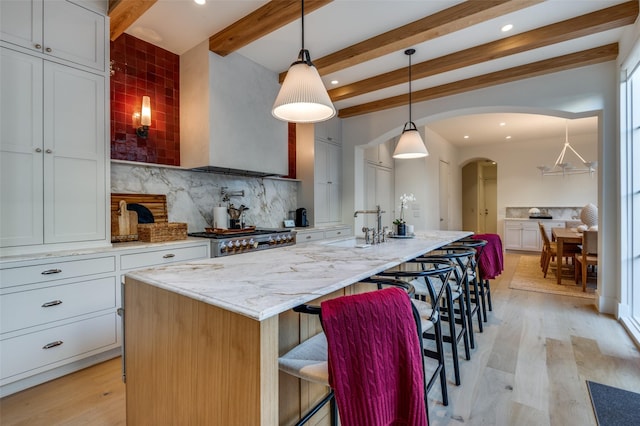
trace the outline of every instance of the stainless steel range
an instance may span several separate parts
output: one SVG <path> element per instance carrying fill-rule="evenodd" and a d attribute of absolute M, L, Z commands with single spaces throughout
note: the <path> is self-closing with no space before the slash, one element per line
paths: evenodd
<path fill-rule="evenodd" d="M 211 239 L 211 257 L 219 257 L 287 246 L 296 245 L 296 232 L 289 229 L 256 229 L 245 232 L 238 230 L 231 230 L 224 233 L 205 232 L 189 233 L 188 235 L 194 237 L 201 237 Z"/>

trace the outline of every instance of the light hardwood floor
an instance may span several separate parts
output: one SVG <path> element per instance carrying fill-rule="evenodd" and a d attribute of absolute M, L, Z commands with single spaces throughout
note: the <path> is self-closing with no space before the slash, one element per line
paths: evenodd
<path fill-rule="evenodd" d="M 640 353 L 619 323 L 613 317 L 597 313 L 592 300 L 515 290 L 508 288 L 520 255 L 508 253 L 505 258 L 505 271 L 492 285 L 493 309 L 482 333 L 476 333 L 476 349 L 472 351 L 471 362 L 461 358 L 462 386 L 453 385 L 452 367 L 448 363 L 449 393 L 449 407 L 440 404 L 439 385 L 434 386 L 430 395 L 431 425 L 573 425 L 580 426 L 596 424 L 585 381 L 590 380 L 640 393 Z M 125 425 L 125 388 L 120 379 L 120 359 L 115 359 L 76 373 L 4 398 L 0 402 L 0 425 Z"/>

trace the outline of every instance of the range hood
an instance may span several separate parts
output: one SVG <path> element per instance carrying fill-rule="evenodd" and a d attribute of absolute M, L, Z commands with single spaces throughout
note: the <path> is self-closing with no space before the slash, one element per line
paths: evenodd
<path fill-rule="evenodd" d="M 211 173 L 218 174 L 239 176 L 248 177 L 254 177 L 261 178 L 266 177 L 281 176 L 283 175 L 278 174 L 263 172 L 244 170 L 212 166 L 205 166 L 201 167 L 192 168 L 191 170 L 195 171 Z"/>
<path fill-rule="evenodd" d="M 271 109 L 280 87 L 277 74 L 236 53 L 222 57 L 208 50 L 208 40 L 180 56 L 180 146 L 182 167 L 200 171 L 256 177 L 275 176 L 284 176 L 288 174 L 288 124 L 272 117 Z"/>

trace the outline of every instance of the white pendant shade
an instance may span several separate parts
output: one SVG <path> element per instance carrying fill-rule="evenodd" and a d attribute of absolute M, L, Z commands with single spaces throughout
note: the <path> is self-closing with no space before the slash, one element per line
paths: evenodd
<path fill-rule="evenodd" d="M 417 129 L 408 129 L 403 132 L 400 138 L 393 155 L 393 158 L 402 159 L 407 159 L 422 158 L 429 155 L 425 145 Z"/>
<path fill-rule="evenodd" d="M 327 120 L 335 116 L 336 111 L 316 68 L 301 61 L 297 61 L 290 67 L 273 106 L 272 115 L 276 118 L 284 121 L 296 123 L 314 123 Z"/>

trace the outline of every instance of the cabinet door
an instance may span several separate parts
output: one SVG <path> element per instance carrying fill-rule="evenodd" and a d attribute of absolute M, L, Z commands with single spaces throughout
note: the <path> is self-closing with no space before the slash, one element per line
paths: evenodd
<path fill-rule="evenodd" d="M 392 139 L 378 146 L 378 156 L 379 160 L 378 161 L 381 166 L 389 168 L 393 168 L 394 162 L 392 155 L 394 150 L 394 144 Z"/>
<path fill-rule="evenodd" d="M 43 130 L 41 117 L 43 113 L 42 87 L 43 61 L 38 58 L 1 47 L 0 74 L 0 145 L 0 246 L 5 247 L 39 244 L 43 243 L 43 201 L 42 197 L 43 185 L 42 164 L 43 160 L 42 147 Z"/>
<path fill-rule="evenodd" d="M 105 17 L 82 7 L 66 1 L 44 1 L 44 53 L 103 71 L 105 67 Z"/>
<path fill-rule="evenodd" d="M 315 224 L 331 222 L 339 222 L 341 219 L 341 147 L 333 144 L 322 141 L 316 141 L 315 146 L 315 173 L 314 218 Z"/>
<path fill-rule="evenodd" d="M 392 223 L 394 219 L 394 178 L 393 171 L 387 168 L 377 167 L 376 170 L 376 205 L 380 205 L 382 210 L 386 213 L 382 213 L 382 227 L 386 226 L 392 229 Z M 411 223 L 412 218 L 407 218 L 408 222 Z"/>
<path fill-rule="evenodd" d="M 505 225 L 505 249 L 522 249 L 522 227 L 519 225 Z"/>
<path fill-rule="evenodd" d="M 522 250 L 541 251 L 541 237 L 539 228 L 537 223 L 535 227 L 523 227 L 522 232 Z"/>
<path fill-rule="evenodd" d="M 106 232 L 105 130 L 105 80 L 103 76 L 82 71 L 62 65 L 44 61 L 44 161 L 45 243 L 99 240 L 105 238 Z"/>
<path fill-rule="evenodd" d="M 5 41 L 12 43 L 19 46 L 38 51 L 42 51 L 43 37 L 43 0 L 2 0 L 0 3 L 0 38 Z"/>

